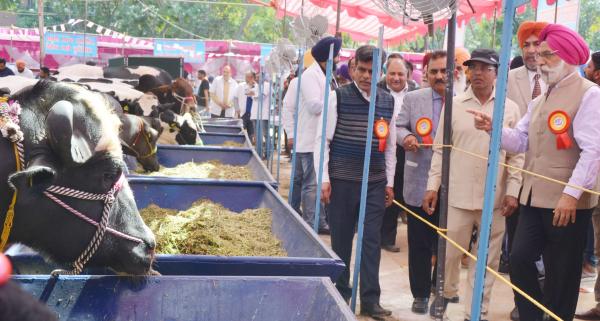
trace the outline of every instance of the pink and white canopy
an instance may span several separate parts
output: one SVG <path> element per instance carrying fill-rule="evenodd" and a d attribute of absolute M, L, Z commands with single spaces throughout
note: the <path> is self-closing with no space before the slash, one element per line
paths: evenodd
<path fill-rule="evenodd" d="M 398 44 L 402 41 L 411 40 L 417 35 L 427 33 L 427 27 L 421 22 L 416 22 L 396 20 L 370 0 L 343 0 L 341 4 L 340 31 L 349 34 L 354 40 L 363 41 L 377 39 L 380 25 L 384 25 L 384 41 L 386 45 Z M 304 7 L 302 8 L 302 0 L 279 0 L 271 1 L 268 5 L 276 8 L 278 18 L 283 18 L 284 15 L 295 17 L 303 12 L 305 16 L 311 17 L 318 14 L 328 17 L 331 35 L 335 33 L 337 0 L 304 0 Z M 478 21 L 483 17 L 492 17 L 495 9 L 501 14 L 502 0 L 470 0 L 470 4 L 465 0 L 458 0 L 457 22 L 461 25 L 474 18 Z M 438 27 L 447 25 L 447 20 L 435 22 Z M 267 4 L 261 0 L 249 0 L 249 2 Z M 538 0 L 532 0 L 532 6 L 537 7 Z M 551 5 L 557 0 L 545 0 Z"/>

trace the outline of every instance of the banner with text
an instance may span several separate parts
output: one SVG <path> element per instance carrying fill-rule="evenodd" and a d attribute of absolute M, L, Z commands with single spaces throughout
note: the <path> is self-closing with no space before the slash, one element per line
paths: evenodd
<path fill-rule="evenodd" d="M 183 57 L 185 62 L 194 63 L 203 63 L 205 56 L 205 45 L 203 41 L 189 40 L 178 40 L 158 39 L 154 39 L 154 55 L 160 57 Z"/>
<path fill-rule="evenodd" d="M 97 57 L 98 53 L 97 42 L 97 37 L 92 35 L 75 34 L 58 32 L 46 32 L 44 35 L 44 46 L 46 54 L 61 55 L 84 57 L 82 56 L 91 57 Z"/>

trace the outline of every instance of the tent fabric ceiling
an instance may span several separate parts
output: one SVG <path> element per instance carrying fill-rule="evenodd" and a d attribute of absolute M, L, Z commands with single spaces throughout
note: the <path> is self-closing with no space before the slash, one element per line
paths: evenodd
<path fill-rule="evenodd" d="M 426 34 L 428 28 L 421 22 L 396 20 L 370 0 L 345 0 L 341 2 L 340 31 L 349 34 L 355 41 L 363 41 L 377 39 L 380 25 L 384 25 L 384 45 L 393 45 L 404 41 L 413 39 L 418 35 Z M 278 1 L 271 1 L 269 5 L 277 9 L 277 17 L 281 19 L 286 15 L 290 17 L 297 17 L 303 12 L 305 16 L 311 17 L 318 14 L 326 16 L 329 22 L 329 32 L 334 35 L 336 20 L 337 0 L 280 0 Z M 483 17 L 492 17 L 496 8 L 500 14 L 502 8 L 502 0 L 470 0 L 470 4 L 465 0 L 458 0 L 457 22 L 461 25 L 473 18 L 479 21 Z M 446 26 L 447 20 L 434 22 L 437 27 Z M 532 6 L 537 7 L 538 0 L 532 0 Z M 248 0 L 252 2 L 265 4 L 259 0 Z M 545 0 L 550 3 L 556 0 Z M 301 6 L 304 1 L 304 7 Z"/>

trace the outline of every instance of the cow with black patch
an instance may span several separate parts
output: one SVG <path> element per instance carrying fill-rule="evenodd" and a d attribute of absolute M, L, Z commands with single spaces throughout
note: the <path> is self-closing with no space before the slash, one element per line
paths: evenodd
<path fill-rule="evenodd" d="M 17 101 L 21 107 L 19 122 L 20 128 L 24 134 L 22 145 L 24 152 L 20 158 L 17 146 L 4 137 L 0 138 L 0 153 L 5 156 L 0 163 L 0 221 L 11 228 L 3 227 L 0 247 L 5 247 L 7 243 L 22 243 L 36 250 L 49 259 L 63 266 L 72 265 L 72 271 L 66 273 L 80 273 L 84 265 L 109 267 L 118 272 L 141 275 L 150 273 L 154 255 L 155 241 L 153 234 L 140 217 L 130 188 L 123 176 L 124 166 L 118 131 L 120 124 L 118 117 L 112 112 L 108 102 L 100 95 L 77 86 L 40 80 L 35 86 L 26 88 L 10 97 L 14 105 Z M 22 160 L 25 166 L 19 170 Z"/>

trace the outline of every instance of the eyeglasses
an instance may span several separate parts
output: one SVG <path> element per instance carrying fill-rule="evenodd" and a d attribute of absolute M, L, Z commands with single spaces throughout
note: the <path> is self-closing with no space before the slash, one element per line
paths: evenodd
<path fill-rule="evenodd" d="M 548 59 L 554 56 L 558 51 L 559 50 L 555 50 L 553 51 L 545 51 L 538 53 L 535 54 L 535 58 L 537 59 L 538 58 Z"/>

